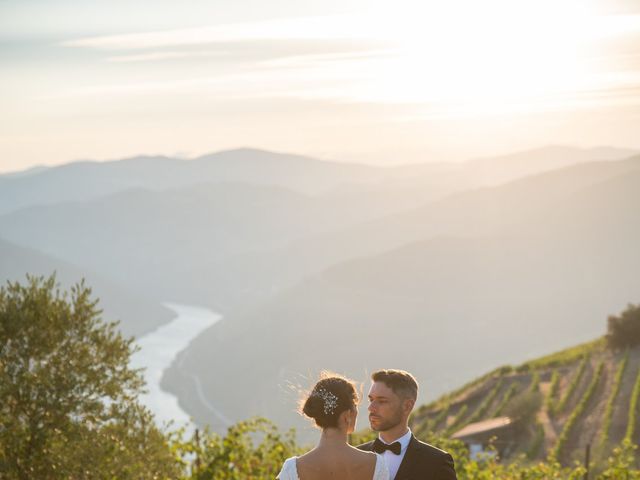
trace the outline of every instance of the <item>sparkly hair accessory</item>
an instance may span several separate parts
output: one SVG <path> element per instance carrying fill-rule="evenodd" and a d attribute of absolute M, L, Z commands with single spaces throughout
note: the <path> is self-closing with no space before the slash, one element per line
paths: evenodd
<path fill-rule="evenodd" d="M 335 394 L 326 390 L 325 388 L 320 388 L 311 394 L 313 396 L 317 396 L 323 399 L 323 406 L 324 414 L 333 415 L 337 406 L 338 398 Z"/>

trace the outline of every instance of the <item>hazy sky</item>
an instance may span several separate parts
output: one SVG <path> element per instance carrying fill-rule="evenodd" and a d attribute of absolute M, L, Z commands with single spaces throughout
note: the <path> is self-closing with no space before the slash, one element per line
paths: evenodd
<path fill-rule="evenodd" d="M 108 0 L 0 0 L 0 171 L 16 170 L 39 164 L 56 164 L 78 159 L 108 159 L 140 154 L 193 155 L 224 149 L 249 146 L 336 159 L 384 164 L 459 159 L 555 144 L 583 146 L 610 145 L 640 149 L 640 2 L 605 0 L 458 0 L 440 1 L 418 0 L 379 1 L 367 0 L 209 0 Z"/>

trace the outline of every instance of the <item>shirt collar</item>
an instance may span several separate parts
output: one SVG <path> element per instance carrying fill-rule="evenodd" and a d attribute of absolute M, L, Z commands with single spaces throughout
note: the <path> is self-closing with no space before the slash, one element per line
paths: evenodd
<path fill-rule="evenodd" d="M 399 442 L 401 446 L 401 452 L 404 452 L 408 446 L 409 443 L 412 437 L 412 432 L 410 428 L 409 428 L 407 432 L 404 435 L 390 443 Z M 379 435 L 380 442 L 381 441 L 386 444 L 388 443 L 383 440 Z"/>

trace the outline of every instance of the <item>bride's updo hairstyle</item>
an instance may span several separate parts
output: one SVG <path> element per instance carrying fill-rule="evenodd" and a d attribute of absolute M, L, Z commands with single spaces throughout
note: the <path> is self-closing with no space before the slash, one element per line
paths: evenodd
<path fill-rule="evenodd" d="M 317 426 L 324 429 L 337 427 L 340 414 L 357 406 L 359 401 L 354 382 L 342 376 L 331 373 L 323 372 L 320 379 L 315 385 L 304 401 L 302 408 L 302 413 L 306 416 L 314 420 Z"/>

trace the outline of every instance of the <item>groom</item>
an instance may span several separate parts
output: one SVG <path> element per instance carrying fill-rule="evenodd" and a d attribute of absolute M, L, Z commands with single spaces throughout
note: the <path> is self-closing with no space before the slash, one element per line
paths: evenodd
<path fill-rule="evenodd" d="M 379 432 L 379 437 L 374 441 L 360 445 L 359 449 L 379 453 L 384 456 L 392 480 L 457 480 L 452 458 L 450 454 L 418 440 L 413 435 L 408 426 L 408 419 L 417 399 L 418 385 L 414 377 L 409 372 L 388 369 L 374 372 L 371 377 L 373 382 L 368 395 L 369 401 L 369 419 L 372 430 Z"/>

